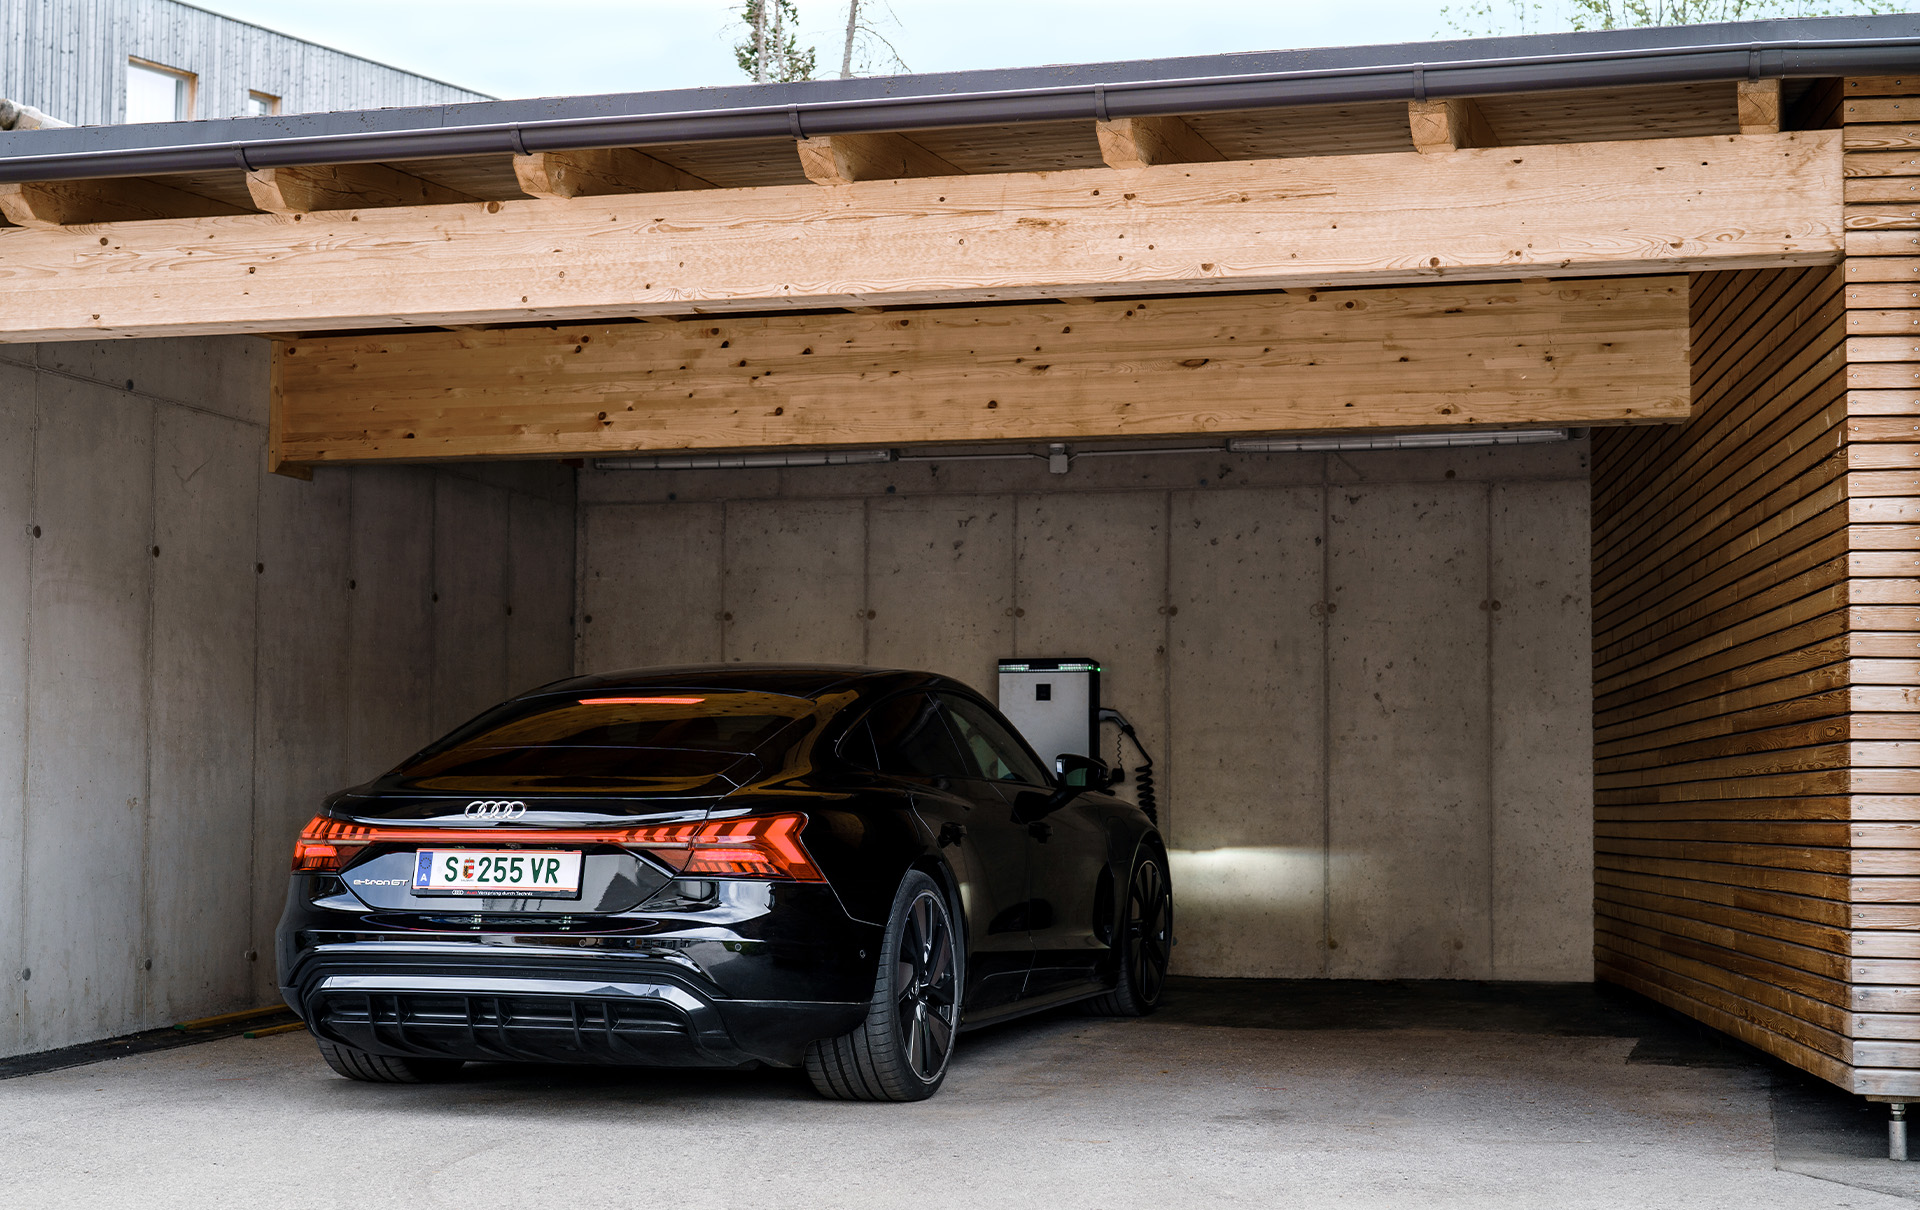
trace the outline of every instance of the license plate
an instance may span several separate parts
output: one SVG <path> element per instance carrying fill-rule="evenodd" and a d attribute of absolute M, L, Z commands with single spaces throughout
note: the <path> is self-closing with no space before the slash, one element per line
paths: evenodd
<path fill-rule="evenodd" d="M 417 855 L 413 886 L 416 895 L 451 895 L 511 897 L 574 897 L 578 896 L 582 854 L 577 852 L 460 849 L 456 850 L 420 850 Z"/>

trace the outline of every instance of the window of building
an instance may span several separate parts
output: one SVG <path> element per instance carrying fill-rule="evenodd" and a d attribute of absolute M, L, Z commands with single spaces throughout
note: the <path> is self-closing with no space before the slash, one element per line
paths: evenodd
<path fill-rule="evenodd" d="M 128 63 L 125 120 L 130 123 L 190 120 L 193 116 L 195 79 L 194 74 L 131 58 Z"/>
<path fill-rule="evenodd" d="M 245 112 L 246 116 L 268 116 L 278 114 L 281 108 L 281 98 L 270 94 L 255 90 L 248 93 Z"/>

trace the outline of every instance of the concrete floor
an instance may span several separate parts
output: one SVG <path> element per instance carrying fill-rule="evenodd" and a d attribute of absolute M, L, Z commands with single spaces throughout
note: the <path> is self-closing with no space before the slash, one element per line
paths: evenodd
<path fill-rule="evenodd" d="M 452 1086 L 395 1088 L 355 1084 L 332 1076 L 302 1032 L 254 1041 L 236 1038 L 0 1081 L 0 1205 L 27 1207 L 540 1207 L 913 1207 L 1430 1206 L 1875 1208 L 1920 1200 L 1920 1167 L 1885 1162 L 1883 1118 L 1642 1003 L 1571 985 L 1346 984 L 1195 980 L 1176 982 L 1162 1015 L 1138 1022 L 1049 1015 L 966 1036 L 943 1093 L 919 1106 L 844 1105 L 818 1100 L 792 1072 L 676 1073 L 472 1067 Z"/>

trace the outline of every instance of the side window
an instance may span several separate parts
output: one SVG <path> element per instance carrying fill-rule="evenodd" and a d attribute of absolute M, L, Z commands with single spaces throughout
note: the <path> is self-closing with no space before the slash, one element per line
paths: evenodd
<path fill-rule="evenodd" d="M 1029 754 L 1025 746 L 994 716 L 972 700 L 949 694 L 940 694 L 940 700 L 946 708 L 956 736 L 969 760 L 977 771 L 974 775 L 997 781 L 1017 782 L 1037 786 L 1046 786 L 1051 783 L 1042 768 Z"/>
<path fill-rule="evenodd" d="M 864 725 L 869 728 L 881 773 L 920 778 L 971 776 L 961 754 L 932 699 L 923 693 L 907 693 L 880 703 L 870 713 Z"/>
<path fill-rule="evenodd" d="M 839 757 L 858 768 L 875 772 L 880 768 L 873 739 L 870 718 L 864 718 L 850 729 L 841 740 L 838 749 Z"/>

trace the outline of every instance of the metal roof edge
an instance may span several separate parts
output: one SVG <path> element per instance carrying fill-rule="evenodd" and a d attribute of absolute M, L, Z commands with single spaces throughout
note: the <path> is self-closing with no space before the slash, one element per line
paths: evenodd
<path fill-rule="evenodd" d="M 80 127 L 0 135 L 0 182 L 157 175 L 638 145 L 1107 118 L 1286 106 L 1741 79 L 1818 77 L 1920 71 L 1920 15 L 1806 19 L 1215 56 L 575 98 L 557 98 L 130 127 Z"/>

